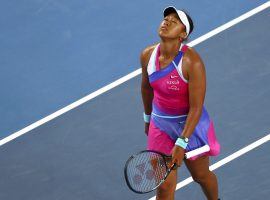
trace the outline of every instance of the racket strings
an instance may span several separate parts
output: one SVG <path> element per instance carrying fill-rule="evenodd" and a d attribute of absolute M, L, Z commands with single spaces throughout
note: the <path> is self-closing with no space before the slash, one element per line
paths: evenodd
<path fill-rule="evenodd" d="M 126 169 L 126 177 L 130 187 L 135 191 L 144 193 L 150 191 L 151 191 L 157 187 L 161 182 L 165 176 L 167 172 L 167 168 L 165 160 L 160 154 L 157 154 L 153 152 L 144 152 L 133 157 L 129 162 Z"/>

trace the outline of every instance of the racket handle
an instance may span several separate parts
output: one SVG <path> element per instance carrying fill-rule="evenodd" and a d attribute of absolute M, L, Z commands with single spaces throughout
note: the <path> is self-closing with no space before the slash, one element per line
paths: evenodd
<path fill-rule="evenodd" d="M 201 154 L 207 152 L 211 151 L 210 150 L 210 149 L 209 145 L 205 145 L 201 147 L 194 150 L 190 151 L 186 153 L 185 154 L 185 158 L 188 159 Z"/>
<path fill-rule="evenodd" d="M 170 171 L 176 169 L 177 169 L 177 164 L 175 163 L 173 164 L 172 164 L 169 170 Z"/>

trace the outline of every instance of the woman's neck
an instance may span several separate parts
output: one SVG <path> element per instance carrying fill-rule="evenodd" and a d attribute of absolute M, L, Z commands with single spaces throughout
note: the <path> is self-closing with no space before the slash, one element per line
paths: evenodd
<path fill-rule="evenodd" d="M 161 40 L 160 45 L 160 55 L 165 58 L 169 58 L 174 57 L 178 54 L 181 44 L 182 43 L 178 41 L 180 40 L 171 40 L 167 41 L 165 40 Z"/>

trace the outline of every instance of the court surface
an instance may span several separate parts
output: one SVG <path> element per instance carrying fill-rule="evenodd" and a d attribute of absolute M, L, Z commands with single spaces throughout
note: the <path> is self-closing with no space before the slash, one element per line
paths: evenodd
<path fill-rule="evenodd" d="M 195 23 L 195 28 L 190 38 L 192 40 L 231 20 L 256 7 L 268 1 L 265 0 L 247 1 L 240 0 L 226 1 L 215 3 L 211 0 L 188 0 L 158 1 L 154 0 L 126 2 L 122 0 L 111 1 L 107 0 L 76 1 L 68 0 L 37 0 L 19 1 L 2 0 L 0 4 L 0 63 L 1 67 L 0 76 L 0 91 L 1 95 L 0 102 L 0 111 L 1 115 L 0 126 L 0 139 L 5 137 L 41 119 L 98 89 L 139 68 L 139 54 L 144 47 L 158 41 L 157 28 L 162 18 L 162 12 L 165 6 L 174 5 L 188 10 Z"/>
<path fill-rule="evenodd" d="M 145 149 L 146 137 L 143 132 L 142 105 L 140 94 L 140 75 L 64 114 L 1 146 L 0 157 L 1 161 L 0 199 L 54 200 L 113 199 L 149 199 L 155 194 L 138 195 L 130 192 L 124 182 L 123 171 L 124 163 L 129 156 L 135 152 Z M 251 17 L 195 46 L 203 59 L 207 70 L 207 94 L 205 104 L 215 124 L 216 132 L 222 148 L 221 154 L 217 157 L 211 159 L 211 163 L 215 163 L 259 139 L 269 134 L 270 104 L 270 64 L 269 59 L 270 51 L 268 34 L 270 29 L 270 10 L 269 8 Z M 270 174 L 268 170 L 270 166 L 270 143 L 267 142 L 215 170 L 219 180 L 220 198 L 225 200 L 246 199 L 267 199 L 270 194 Z M 201 200 L 203 196 L 198 185 L 194 182 L 176 191 L 176 199 Z M 180 169 L 179 182 L 190 176 L 184 166 Z"/>

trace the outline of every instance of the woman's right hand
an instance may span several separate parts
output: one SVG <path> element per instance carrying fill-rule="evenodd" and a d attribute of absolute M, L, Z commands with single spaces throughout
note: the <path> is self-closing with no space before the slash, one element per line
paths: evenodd
<path fill-rule="evenodd" d="M 148 135 L 149 127 L 150 123 L 145 123 L 145 134 Z"/>

